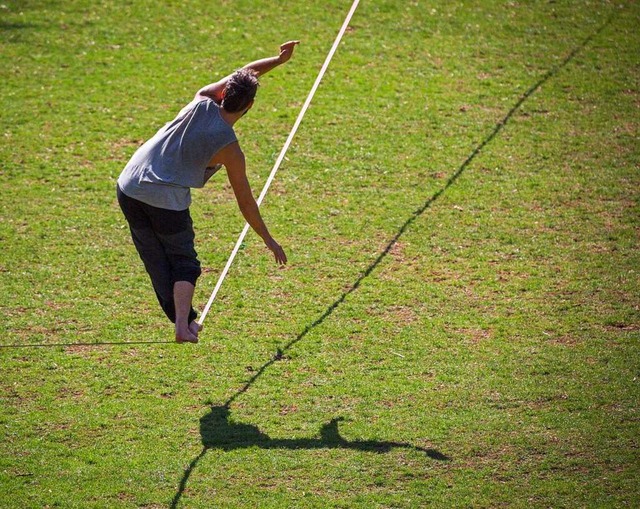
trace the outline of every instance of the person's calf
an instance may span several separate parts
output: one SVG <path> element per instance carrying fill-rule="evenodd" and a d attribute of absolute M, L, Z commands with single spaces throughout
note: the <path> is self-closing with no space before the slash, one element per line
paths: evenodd
<path fill-rule="evenodd" d="M 176 339 L 179 343 L 186 342 L 197 343 L 198 339 L 197 332 L 192 331 L 192 324 L 189 320 L 192 308 L 191 304 L 195 287 L 192 283 L 185 281 L 177 281 L 174 285 L 174 301 L 176 318 L 175 323 Z"/>

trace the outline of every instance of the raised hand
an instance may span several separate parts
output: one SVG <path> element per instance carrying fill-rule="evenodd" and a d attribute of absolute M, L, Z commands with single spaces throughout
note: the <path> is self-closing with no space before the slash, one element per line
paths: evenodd
<path fill-rule="evenodd" d="M 291 41 L 284 43 L 280 46 L 280 50 L 279 59 L 280 63 L 284 63 L 288 61 L 291 57 L 294 51 L 295 46 L 301 42 L 299 41 Z"/>

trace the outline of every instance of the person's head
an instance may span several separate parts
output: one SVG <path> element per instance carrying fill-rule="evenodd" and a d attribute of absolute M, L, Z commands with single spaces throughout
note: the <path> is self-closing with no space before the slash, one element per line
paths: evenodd
<path fill-rule="evenodd" d="M 221 105 L 224 110 L 230 113 L 237 113 L 247 110 L 252 106 L 259 84 L 258 77 L 253 71 L 245 69 L 240 69 L 231 75 L 228 80 L 224 89 Z"/>

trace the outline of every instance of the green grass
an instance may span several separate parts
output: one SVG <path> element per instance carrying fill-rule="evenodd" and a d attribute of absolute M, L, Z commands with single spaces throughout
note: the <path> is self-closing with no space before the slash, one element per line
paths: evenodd
<path fill-rule="evenodd" d="M 640 7 L 637 2 L 579 1 L 362 2 L 262 207 L 268 225 L 289 252 L 290 265 L 278 270 L 254 234 L 249 235 L 209 315 L 199 346 L 176 346 L 126 231 L 114 194 L 115 179 L 137 146 L 188 102 L 196 89 L 250 60 L 273 54 L 280 42 L 296 37 L 303 41 L 292 61 L 264 78 L 255 109 L 237 126 L 256 195 L 267 177 L 351 2 L 168 2 L 84 2 L 5 1 L 0 8 L 0 124 L 0 287 L 0 506 L 9 508 L 250 507 L 635 507 L 639 505 L 640 251 L 640 137 Z M 193 215 L 204 274 L 196 291 L 196 305 L 203 307 L 244 223 L 223 175 L 194 195 Z"/>

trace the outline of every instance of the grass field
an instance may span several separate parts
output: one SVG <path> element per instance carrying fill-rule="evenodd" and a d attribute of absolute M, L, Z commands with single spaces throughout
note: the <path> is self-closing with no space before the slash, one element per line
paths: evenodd
<path fill-rule="evenodd" d="M 122 2 L 7 0 L 0 5 L 0 165 L 0 506 L 4 508 L 195 508 L 640 507 L 640 247 L 640 3 L 633 1 L 362 1 L 262 208 L 265 220 L 289 253 L 290 265 L 279 270 L 255 234 L 250 233 L 205 323 L 199 346 L 176 345 L 133 247 L 115 199 L 115 180 L 134 150 L 191 99 L 197 89 L 249 61 L 275 54 L 280 43 L 295 38 L 303 41 L 291 62 L 264 77 L 255 108 L 236 127 L 258 195 L 350 6 L 349 0 Z M 203 273 L 194 301 L 202 309 L 243 225 L 226 177 L 219 175 L 204 189 L 195 192 L 192 210 Z"/>

